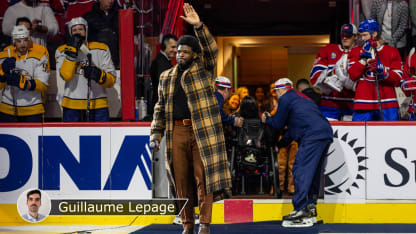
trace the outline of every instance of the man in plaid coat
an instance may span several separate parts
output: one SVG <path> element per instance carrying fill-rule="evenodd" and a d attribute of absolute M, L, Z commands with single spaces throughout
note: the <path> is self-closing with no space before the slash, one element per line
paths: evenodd
<path fill-rule="evenodd" d="M 180 17 L 193 26 L 197 37 L 186 35 L 178 40 L 177 65 L 161 74 L 158 90 L 158 101 L 155 106 L 153 120 L 151 127 L 150 141 L 155 143 L 157 151 L 164 132 L 166 129 L 166 159 L 169 178 L 178 198 L 189 198 L 188 202 L 181 214 L 184 229 L 183 233 L 194 233 L 194 211 L 193 207 L 196 202 L 194 198 L 197 194 L 197 201 L 200 211 L 200 222 L 199 233 L 209 233 L 209 225 L 211 221 L 212 205 L 213 201 L 219 200 L 230 194 L 231 180 L 227 160 L 225 144 L 218 104 L 214 95 L 214 67 L 216 66 L 218 50 L 215 40 L 206 27 L 201 23 L 198 15 L 190 4 L 184 3 L 184 10 L 185 16 Z"/>

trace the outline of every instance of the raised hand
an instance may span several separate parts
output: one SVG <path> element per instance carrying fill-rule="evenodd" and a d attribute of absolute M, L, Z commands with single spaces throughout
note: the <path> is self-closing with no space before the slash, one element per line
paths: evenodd
<path fill-rule="evenodd" d="M 180 16 L 183 20 L 192 25 L 197 27 L 200 26 L 201 22 L 199 17 L 195 10 L 190 4 L 186 3 L 184 3 L 183 7 L 185 16 Z"/>

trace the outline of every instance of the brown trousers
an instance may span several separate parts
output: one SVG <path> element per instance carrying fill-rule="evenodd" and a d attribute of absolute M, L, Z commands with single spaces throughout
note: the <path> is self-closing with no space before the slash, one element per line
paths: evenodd
<path fill-rule="evenodd" d="M 294 141 L 292 141 L 289 146 L 282 148 L 279 149 L 279 152 L 277 156 L 278 160 L 278 166 L 279 178 L 280 190 L 283 191 L 285 190 L 284 185 L 285 183 L 286 169 L 288 173 L 287 177 L 288 181 L 287 180 L 288 187 L 287 191 L 291 193 L 294 193 L 294 182 L 292 172 L 293 165 L 295 160 L 298 149 L 298 144 Z"/>
<path fill-rule="evenodd" d="M 204 167 L 201 158 L 193 130 L 191 125 L 186 126 L 180 125 L 174 125 L 173 134 L 173 150 L 172 155 L 174 175 L 178 198 L 187 198 L 189 199 L 187 204 L 181 213 L 181 217 L 183 224 L 183 228 L 186 229 L 193 228 L 195 219 L 194 208 L 194 200 L 195 188 L 198 199 L 198 204 L 200 212 L 200 216 L 199 217 L 200 223 L 205 223 L 209 224 L 211 221 L 213 198 L 213 193 L 206 194 L 205 187 Z"/>

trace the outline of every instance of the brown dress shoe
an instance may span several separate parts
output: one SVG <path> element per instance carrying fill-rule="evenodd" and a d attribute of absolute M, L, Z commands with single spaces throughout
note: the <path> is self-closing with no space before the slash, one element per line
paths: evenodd
<path fill-rule="evenodd" d="M 195 234 L 195 230 L 193 229 L 184 229 L 182 233 L 183 234 Z"/>
<path fill-rule="evenodd" d="M 199 230 L 198 234 L 210 234 L 210 229 L 209 224 L 207 224 L 201 223 L 199 226 Z"/>

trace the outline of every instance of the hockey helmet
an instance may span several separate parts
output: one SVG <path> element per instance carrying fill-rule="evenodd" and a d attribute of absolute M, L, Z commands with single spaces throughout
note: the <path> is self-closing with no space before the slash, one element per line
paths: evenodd
<path fill-rule="evenodd" d="M 88 30 L 88 24 L 86 20 L 84 18 L 80 17 L 75 17 L 77 18 L 70 19 L 72 20 L 67 23 L 68 24 L 68 28 L 69 34 L 70 35 L 72 36 L 72 32 L 71 31 L 73 26 L 78 25 L 83 25 L 85 28 L 87 34 Z"/>
<path fill-rule="evenodd" d="M 231 83 L 231 81 L 226 77 L 220 76 L 215 79 L 215 86 L 228 88 L 232 88 Z"/>
<path fill-rule="evenodd" d="M 19 26 L 14 26 L 12 32 L 12 40 L 25 38 L 29 38 L 30 34 L 27 28 L 23 25 L 17 25 Z"/>
<path fill-rule="evenodd" d="M 359 31 L 360 33 L 365 32 L 369 32 L 371 35 L 375 30 L 378 34 L 379 32 L 379 26 L 376 20 L 372 19 L 369 19 L 362 21 L 359 26 Z"/>
<path fill-rule="evenodd" d="M 286 78 L 282 78 L 278 80 L 275 83 L 274 89 L 276 90 L 282 88 L 291 88 L 293 87 L 293 83 L 290 79 Z"/>

